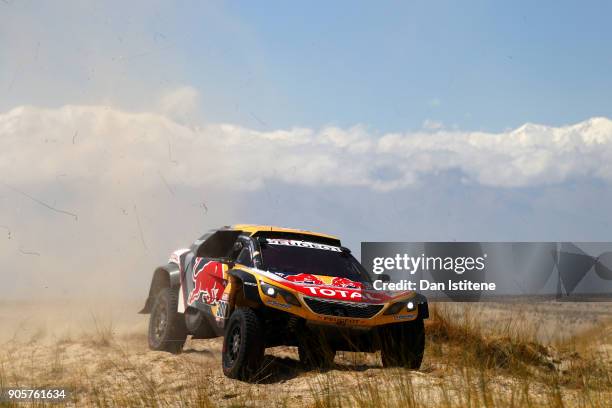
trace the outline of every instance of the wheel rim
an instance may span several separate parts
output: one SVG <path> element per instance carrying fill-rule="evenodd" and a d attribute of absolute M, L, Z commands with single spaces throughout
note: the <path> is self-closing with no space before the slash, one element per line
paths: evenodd
<path fill-rule="evenodd" d="M 227 349 L 228 362 L 232 365 L 236 360 L 240 351 L 240 346 L 241 338 L 240 327 L 236 325 L 231 331 L 228 338 Z"/>
<path fill-rule="evenodd" d="M 158 340 L 162 338 L 165 332 L 167 325 L 167 318 L 163 304 L 158 304 L 156 308 L 153 323 L 153 333 L 156 340 Z"/>

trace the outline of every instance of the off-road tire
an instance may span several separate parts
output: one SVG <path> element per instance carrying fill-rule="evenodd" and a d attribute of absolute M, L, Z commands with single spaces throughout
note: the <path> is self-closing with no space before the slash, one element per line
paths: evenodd
<path fill-rule="evenodd" d="M 408 323 L 388 325 L 380 329 L 381 343 L 381 351 L 382 363 L 384 367 L 403 367 L 416 370 L 420 368 L 423 357 L 425 345 L 425 332 L 423 319 L 420 318 Z"/>
<path fill-rule="evenodd" d="M 178 298 L 179 294 L 177 288 L 163 288 L 157 294 L 152 307 L 150 316 L 148 332 L 148 342 L 150 349 L 160 351 L 165 351 L 173 353 L 179 353 L 182 351 L 187 335 L 184 319 L 183 315 L 177 312 Z"/>
<path fill-rule="evenodd" d="M 257 381 L 257 377 L 261 370 L 265 351 L 264 332 L 262 322 L 253 310 L 249 308 L 238 308 L 232 314 L 227 324 L 223 341 L 222 360 L 222 364 L 223 372 L 227 377 L 244 381 Z"/>
<path fill-rule="evenodd" d="M 331 348 L 324 338 L 314 333 L 306 333 L 299 339 L 298 348 L 298 353 L 300 362 L 304 368 L 319 370 L 330 368 L 333 364 L 336 352 L 336 351 Z"/>

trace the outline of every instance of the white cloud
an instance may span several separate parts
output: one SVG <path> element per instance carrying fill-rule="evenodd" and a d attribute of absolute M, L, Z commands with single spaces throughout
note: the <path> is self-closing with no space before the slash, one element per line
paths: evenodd
<path fill-rule="evenodd" d="M 503 188 L 556 184 L 575 179 L 596 179 L 612 182 L 612 120 L 597 117 L 571 126 L 551 127 L 530 124 L 502 133 L 465 132 L 444 130 L 374 135 L 362 127 L 258 131 L 229 124 L 207 124 L 200 127 L 187 126 L 159 113 L 131 113 L 103 106 L 65 106 L 54 110 L 22 105 L 0 115 L 0 226 L 11 234 L 0 246 L 0 257 L 7 260 L 11 274 L 0 275 L 0 293 L 25 293 L 35 286 L 40 296 L 47 287 L 55 295 L 67 293 L 131 293 L 135 288 L 144 293 L 152 268 L 163 260 L 169 250 L 184 245 L 209 227 L 250 220 L 240 208 L 247 191 L 260 198 L 259 216 L 275 223 L 297 223 L 292 201 L 301 202 L 305 197 L 286 197 L 287 209 L 279 209 L 269 200 L 275 184 L 283 183 L 310 188 L 304 194 L 313 195 L 311 204 L 321 201 L 328 212 L 307 219 L 320 225 L 333 224 L 351 230 L 341 222 L 357 203 L 350 220 L 362 219 L 365 209 L 377 204 L 381 214 L 388 208 L 386 201 L 379 205 L 380 191 L 391 191 L 397 201 L 411 198 L 400 190 L 449 172 L 459 172 L 465 183 Z M 325 187 L 334 187 L 337 191 L 358 190 L 361 202 L 343 205 L 328 198 Z M 451 196 L 440 197 L 444 209 Z M 67 214 L 78 214 L 78 221 Z M 395 213 L 392 224 L 399 222 Z M 463 202 L 463 209 L 473 204 Z"/>
<path fill-rule="evenodd" d="M 360 186 L 378 190 L 398 189 L 417 183 L 422 176 L 439 174 L 448 171 L 460 171 L 467 181 L 495 187 L 517 187 L 561 183 L 570 179 L 589 177 L 612 181 L 612 120 L 596 118 L 570 126 L 556 127 L 528 124 L 504 133 L 443 131 L 371 135 L 362 127 L 343 129 L 331 127 L 318 130 L 300 128 L 272 131 L 258 131 L 228 124 L 211 124 L 196 128 L 183 125 L 163 115 L 151 113 L 131 113 L 98 106 L 66 106 L 59 109 L 20 107 L 0 115 L 0 129 L 4 147 L 0 156 L 0 174 L 11 175 L 12 182 L 21 185 L 55 182 L 57 174 L 70 174 L 82 180 L 94 178 L 108 183 L 137 177 L 141 186 L 159 182 L 157 174 L 160 170 L 174 183 L 191 187 L 221 183 L 232 190 L 258 189 L 269 179 L 300 185 L 319 186 Z M 169 96 L 169 106 L 189 105 L 195 94 L 188 87 Z M 76 143 L 71 144 L 76 132 Z"/>

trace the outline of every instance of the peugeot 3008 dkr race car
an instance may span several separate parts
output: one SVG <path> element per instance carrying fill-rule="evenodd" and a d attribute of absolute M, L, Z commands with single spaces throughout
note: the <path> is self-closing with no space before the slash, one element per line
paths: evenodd
<path fill-rule="evenodd" d="M 425 341 L 423 320 L 429 316 L 426 298 L 414 292 L 387 292 L 374 290 L 371 277 L 336 237 L 313 232 L 265 226 L 236 225 L 211 231 L 193 243 L 190 248 L 178 250 L 171 255 L 167 264 L 155 270 L 143 313 L 150 313 L 148 342 L 151 349 L 177 353 L 181 351 L 188 335 L 201 339 L 223 336 L 222 367 L 226 376 L 243 380 L 255 380 L 261 371 L 265 348 L 282 345 L 297 346 L 300 360 L 304 365 L 315 368 L 331 364 L 337 350 L 374 352 L 380 349 L 384 366 L 402 366 L 418 370 L 423 356 Z"/>

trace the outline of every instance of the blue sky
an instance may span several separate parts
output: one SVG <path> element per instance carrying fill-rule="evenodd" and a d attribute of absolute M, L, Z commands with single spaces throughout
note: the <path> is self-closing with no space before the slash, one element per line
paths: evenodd
<path fill-rule="evenodd" d="M 0 5 L 8 22 L 22 18 L 28 26 L 4 31 L 5 41 L 21 37 L 33 55 L 57 48 L 46 67 L 37 76 L 51 75 L 62 88 L 45 92 L 46 85 L 27 90 L 29 58 L 7 58 L 0 84 L 9 88 L 1 107 L 39 100 L 64 103 L 108 101 L 134 109 L 146 109 L 144 92 L 185 83 L 201 92 L 201 112 L 208 121 L 236 123 L 255 128 L 319 127 L 332 124 L 344 127 L 362 123 L 375 132 L 416 130 L 427 120 L 471 130 L 499 131 L 529 122 L 557 125 L 573 123 L 595 116 L 611 116 L 612 28 L 609 23 L 612 7 L 609 2 L 326 2 L 267 2 L 265 7 L 256 2 L 181 2 L 175 5 L 152 2 L 124 4 L 77 2 L 18 3 L 10 1 Z M 105 60 L 108 70 L 83 62 L 95 55 Z"/>
<path fill-rule="evenodd" d="M 265 2 L 164 2 L 26 1 L 0 0 L 0 241 L 0 256 L 17 275 L 0 275 L 0 291 L 17 294 L 35 284 L 55 295 L 71 292 L 85 262 L 100 273 L 80 283 L 95 292 L 111 273 L 116 291 L 139 288 L 170 250 L 186 245 L 207 228 L 236 223 L 269 223 L 336 233 L 357 252 L 361 241 L 469 240 L 474 241 L 609 241 L 612 170 L 612 24 L 612 3 L 606 2 Z M 77 222 L 65 212 L 78 214 Z"/>
<path fill-rule="evenodd" d="M 612 90 L 612 54 L 610 50 L 612 35 L 609 17 L 612 13 L 612 5 L 608 2 L 593 3 L 557 2 L 431 2 L 329 2 L 297 6 L 293 3 L 276 2 L 273 8 L 233 3 L 226 8 L 227 13 L 237 18 L 252 35 L 266 67 L 264 83 L 272 83 L 285 107 L 280 109 L 290 122 L 310 126 L 334 123 L 345 126 L 361 122 L 386 132 L 416 128 L 427 118 L 471 129 L 500 130 L 527 122 L 562 124 L 576 122 L 592 116 L 610 115 L 612 102 L 607 96 Z M 273 120 L 276 115 L 265 111 L 260 114 Z"/>

